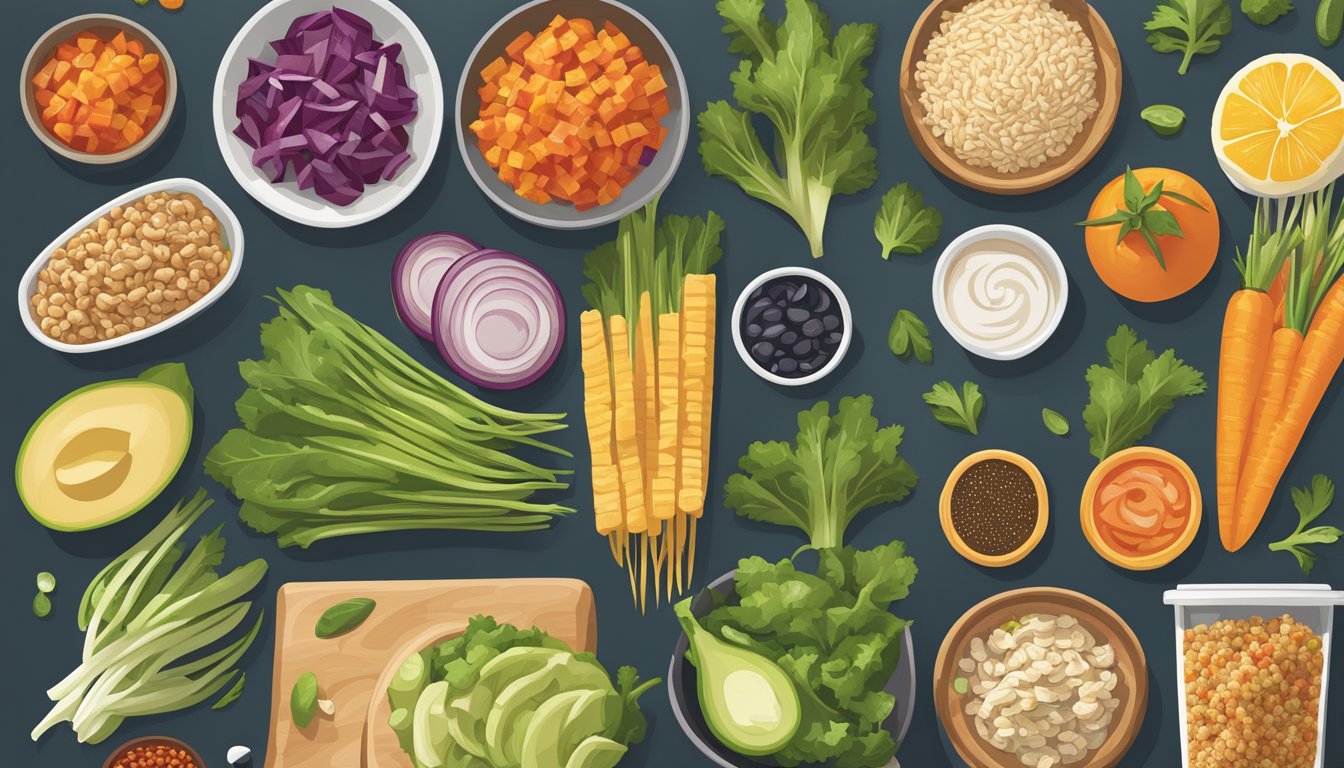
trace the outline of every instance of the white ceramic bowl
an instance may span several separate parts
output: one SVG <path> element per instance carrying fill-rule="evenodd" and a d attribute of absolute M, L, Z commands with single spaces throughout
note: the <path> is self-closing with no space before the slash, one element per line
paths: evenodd
<path fill-rule="evenodd" d="M 69 227 L 40 252 L 25 272 L 18 288 L 18 310 L 25 329 L 38 341 L 55 350 L 68 353 L 90 353 L 124 346 L 158 334 L 189 320 L 220 299 L 236 280 L 243 263 L 244 241 L 242 228 L 234 213 L 216 194 L 199 182 L 186 178 L 172 178 L 153 182 L 129 191 L 101 205 Z M 164 191 L 189 193 L 195 195 L 213 212 L 219 224 L 222 243 L 230 253 L 230 265 L 222 280 L 199 300 L 184 310 L 154 325 L 116 338 L 84 344 L 70 344 L 53 339 L 45 334 L 30 313 L 29 302 L 37 288 L 38 274 L 46 265 L 51 254 L 114 207 L 127 204 L 145 195 Z"/>
<path fill-rule="evenodd" d="M 935 267 L 932 283 L 932 299 L 937 316 L 941 324 L 959 345 L 977 355 L 988 359 L 1004 361 L 1022 358 L 1039 348 L 1054 333 L 1063 317 L 1068 301 L 1068 278 L 1061 259 L 1050 244 L 1031 231 L 1011 225 L 991 224 L 969 230 L 952 241 L 944 250 Z M 995 349 L 987 347 L 968 335 L 953 319 L 946 304 L 945 283 L 950 270 L 960 256 L 976 243 L 991 239 L 1007 240 L 1023 246 L 1038 256 L 1053 278 L 1058 294 L 1053 313 L 1036 334 L 1025 342 L 1009 349 Z"/>
<path fill-rule="evenodd" d="M 299 16 L 332 9 L 332 0 L 272 0 L 243 25 L 225 53 L 216 78 L 213 96 L 213 119 L 217 142 L 227 165 L 237 182 L 256 200 L 279 215 L 312 227 L 335 228 L 354 226 L 379 218 L 404 201 L 424 178 L 432 162 L 440 140 L 444 115 L 442 80 L 430 46 L 408 16 L 390 0 L 341 0 L 337 5 L 370 21 L 378 41 L 402 44 L 401 61 L 411 88 L 417 92 L 417 115 L 408 126 L 411 158 L 393 179 L 368 186 L 359 199 L 347 206 L 332 205 L 309 190 L 300 190 L 292 178 L 275 185 L 251 161 L 252 149 L 232 133 L 237 124 L 236 97 L 238 86 L 246 79 L 248 58 L 275 59 L 269 43 L 284 36 L 291 22 Z"/>
<path fill-rule="evenodd" d="M 585 229 L 609 224 L 640 208 L 664 190 L 673 178 L 687 145 L 691 115 L 685 78 L 672 47 L 651 22 L 637 11 L 614 0 L 534 0 L 511 11 L 486 32 L 464 63 L 456 97 L 457 143 L 468 170 L 480 189 L 499 207 L 523 221 L 553 229 L 568 230 Z M 477 92 L 483 67 L 504 52 L 504 48 L 523 31 L 538 32 L 556 15 L 587 18 L 600 25 L 610 19 L 643 51 L 648 62 L 659 66 L 666 81 L 670 110 L 660 123 L 669 130 L 663 145 L 648 167 L 641 170 L 614 201 L 582 211 L 565 202 L 538 203 L 521 198 L 486 162 L 469 127 L 479 114 L 480 98 Z"/>
<path fill-rule="evenodd" d="M 1175 607 L 1176 690 L 1185 691 L 1183 638 L 1185 631 L 1198 625 L 1229 619 L 1247 619 L 1255 615 L 1267 619 L 1290 613 L 1295 619 L 1308 626 L 1321 638 L 1323 657 L 1320 700 L 1316 719 L 1318 726 L 1315 768 L 1324 768 L 1329 675 L 1330 669 L 1334 606 L 1344 605 L 1344 591 L 1332 591 L 1327 584 L 1224 584 L 1220 585 L 1183 585 L 1164 593 L 1164 602 Z M 1178 720 L 1181 743 L 1182 766 L 1189 766 L 1187 719 L 1185 696 L 1179 696 Z"/>
<path fill-rule="evenodd" d="M 836 368 L 843 359 L 851 343 L 853 335 L 853 320 L 850 306 L 843 292 L 837 284 L 827 276 L 815 270 L 802 267 L 782 267 L 765 272 L 749 283 L 740 294 L 735 304 L 731 317 L 732 324 L 730 330 L 735 348 L 745 365 L 764 380 L 783 386 L 800 386 L 814 382 L 823 378 Z M 830 291 L 840 309 L 843 332 L 840 344 L 830 361 L 821 368 L 806 376 L 795 378 L 783 377 L 765 370 L 752 359 L 741 336 L 740 327 L 742 314 L 749 296 L 758 288 L 767 282 L 780 277 L 806 277 L 819 282 Z"/>

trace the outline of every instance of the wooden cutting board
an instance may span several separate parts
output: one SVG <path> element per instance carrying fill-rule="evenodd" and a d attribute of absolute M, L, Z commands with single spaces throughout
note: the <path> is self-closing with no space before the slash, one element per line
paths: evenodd
<path fill-rule="evenodd" d="M 284 584 L 278 592 L 270 733 L 265 768 L 359 768 L 364 765 L 364 729 L 378 681 L 390 664 L 419 648 L 464 629 L 469 617 L 487 613 L 502 622 L 538 627 L 578 649 L 596 651 L 596 616 L 591 588 L 583 581 L 567 579 L 482 579 L 478 580 L 313 582 Z M 333 604 L 356 597 L 372 598 L 378 605 L 360 628 L 339 638 L 317 639 L 313 630 L 320 615 Z M 331 700 L 336 710 L 330 718 L 319 712 L 307 728 L 298 729 L 291 720 L 289 694 L 298 677 L 309 670 L 317 675 L 320 698 Z"/>

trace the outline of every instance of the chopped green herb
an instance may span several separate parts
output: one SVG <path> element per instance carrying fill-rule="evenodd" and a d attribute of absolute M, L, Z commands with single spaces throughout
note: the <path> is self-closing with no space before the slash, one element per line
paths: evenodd
<path fill-rule="evenodd" d="M 54 575 L 46 570 L 37 574 L 36 579 L 36 585 L 39 592 L 46 594 L 53 592 L 56 586 L 56 580 Z"/>
<path fill-rule="evenodd" d="M 1131 328 L 1122 324 L 1106 344 L 1108 359 L 1107 365 L 1092 365 L 1085 374 L 1091 397 L 1083 412 L 1084 422 L 1091 436 L 1090 453 L 1099 460 L 1135 444 L 1151 432 L 1160 418 L 1172 409 L 1177 399 L 1203 393 L 1207 387 L 1203 374 L 1176 357 L 1174 349 L 1167 349 L 1159 356 L 1149 350 L 1147 342 L 1139 340 Z"/>
<path fill-rule="evenodd" d="M 1161 0 L 1153 12 L 1152 17 L 1145 25 L 1149 45 L 1159 53 L 1175 52 L 1184 55 L 1178 73 L 1185 74 L 1194 56 L 1198 54 L 1211 54 L 1220 48 L 1222 42 L 1219 38 L 1230 33 L 1232 25 L 1232 12 L 1225 0 Z"/>
<path fill-rule="evenodd" d="M 1283 540 L 1269 545 L 1271 551 L 1290 551 L 1296 558 L 1303 575 L 1310 575 L 1317 557 L 1307 545 L 1334 543 L 1344 536 L 1344 530 L 1333 526 L 1306 527 L 1329 508 L 1334 496 L 1334 483 L 1322 473 L 1312 477 L 1310 486 L 1292 489 L 1291 496 L 1299 516 L 1299 523 L 1293 533 Z"/>
<path fill-rule="evenodd" d="M 1042 415 L 1043 422 L 1046 428 L 1055 435 L 1064 436 L 1070 432 L 1070 424 L 1066 417 L 1059 413 L 1049 408 L 1042 408 Z"/>
<path fill-rule="evenodd" d="M 1157 133 L 1163 136 L 1171 136 L 1180 132 L 1186 122 L 1186 116 L 1183 110 L 1176 106 L 1161 104 L 1157 104 L 1144 108 L 1139 116 Z"/>
<path fill-rule="evenodd" d="M 921 363 L 927 365 L 933 361 L 933 351 L 925 323 L 913 312 L 903 309 L 898 311 L 890 327 L 888 335 L 888 345 L 894 355 L 906 359 L 912 354 Z"/>
<path fill-rule="evenodd" d="M 211 707 L 212 710 L 218 710 L 226 708 L 240 698 L 244 689 L 246 675 L 245 672 L 240 674 L 229 690 L 218 700 Z"/>
<path fill-rule="evenodd" d="M 961 394 L 947 380 L 935 384 L 931 390 L 923 395 L 924 402 L 929 405 L 936 420 L 948 427 L 961 429 L 973 435 L 978 435 L 978 420 L 984 406 L 984 399 L 980 392 L 978 385 L 970 381 L 963 382 Z"/>
<path fill-rule="evenodd" d="M 50 614 L 52 607 L 51 601 L 47 594 L 40 592 L 35 595 L 33 600 L 32 609 L 35 616 L 39 618 L 45 618 Z"/>
<path fill-rule="evenodd" d="M 875 235 L 883 247 L 882 257 L 887 260 L 892 252 L 903 254 L 919 254 L 936 243 L 941 233 L 942 217 L 937 208 L 924 206 L 921 192 L 903 181 L 891 189 L 884 195 L 875 219 L 874 228 Z"/>
<path fill-rule="evenodd" d="M 328 608 L 318 619 L 315 629 L 315 635 L 322 639 L 329 639 L 349 633 L 360 626 L 374 610 L 376 601 L 366 598 L 354 598 L 336 604 Z"/>

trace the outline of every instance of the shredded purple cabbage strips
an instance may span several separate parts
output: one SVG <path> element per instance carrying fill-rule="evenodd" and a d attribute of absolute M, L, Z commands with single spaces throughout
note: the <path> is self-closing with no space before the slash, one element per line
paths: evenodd
<path fill-rule="evenodd" d="M 410 87 L 400 60 L 401 44 L 382 44 L 374 36 L 370 22 L 340 7 L 299 17 L 292 22 L 284 38 L 269 43 L 276 55 L 274 63 L 249 58 L 248 78 L 238 87 L 236 116 L 240 120 L 233 133 L 253 149 L 252 162 L 276 184 L 293 177 L 301 190 L 313 190 L 319 197 L 337 206 L 350 205 L 364 193 L 366 186 L 394 178 L 410 159 L 408 125 L 417 114 L 417 93 Z"/>

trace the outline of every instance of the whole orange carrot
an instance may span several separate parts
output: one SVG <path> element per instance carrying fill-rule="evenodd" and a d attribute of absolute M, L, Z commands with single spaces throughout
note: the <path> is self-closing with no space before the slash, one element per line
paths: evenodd
<path fill-rule="evenodd" d="M 1344 285 L 1337 279 L 1344 268 L 1344 210 L 1331 221 L 1333 184 L 1325 190 L 1300 198 L 1302 215 L 1299 235 L 1294 239 L 1284 299 L 1285 315 L 1284 327 L 1275 332 L 1273 347 L 1257 404 L 1258 411 L 1246 442 L 1246 451 L 1230 525 L 1219 522 L 1224 546 L 1231 552 L 1246 544 L 1263 518 L 1275 490 L 1344 355 Z"/>
<path fill-rule="evenodd" d="M 1303 342 L 1296 369 L 1289 385 L 1281 417 L 1277 421 L 1263 459 L 1255 464 L 1246 466 L 1237 510 L 1238 523 L 1236 533 L 1230 542 L 1224 542 L 1230 551 L 1235 551 L 1247 542 L 1267 509 L 1273 493 L 1284 473 L 1328 387 L 1344 359 L 1344 281 L 1336 281 L 1317 313 L 1316 319 Z"/>
<path fill-rule="evenodd" d="M 1246 254 L 1236 260 L 1244 286 L 1230 298 L 1225 315 L 1220 352 L 1216 445 L 1217 496 L 1220 537 L 1228 548 L 1233 538 L 1237 492 L 1255 405 L 1270 350 L 1275 324 L 1274 318 L 1275 302 L 1266 291 L 1275 283 L 1295 242 L 1287 232 L 1295 232 L 1296 207 L 1290 220 L 1280 219 L 1278 228 L 1270 218 L 1270 204 L 1263 201 L 1256 208 L 1251 238 Z"/>

